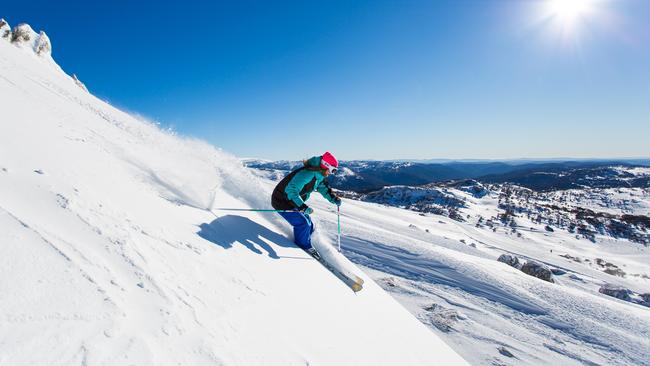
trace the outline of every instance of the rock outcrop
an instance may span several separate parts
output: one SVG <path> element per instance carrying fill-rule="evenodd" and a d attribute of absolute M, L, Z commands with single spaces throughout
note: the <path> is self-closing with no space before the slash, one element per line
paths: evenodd
<path fill-rule="evenodd" d="M 30 25 L 24 23 L 20 24 L 13 29 L 9 25 L 5 19 L 0 18 L 0 40 L 4 40 L 10 42 L 17 47 L 27 51 L 32 52 L 36 55 L 47 60 L 58 67 L 52 58 L 52 45 L 50 39 L 44 31 L 36 32 L 32 29 Z M 72 81 L 82 89 L 88 93 L 88 90 L 84 83 L 79 80 L 75 74 L 71 76 Z"/>
<path fill-rule="evenodd" d="M 617 298 L 621 300 L 627 301 L 631 301 L 631 296 L 630 296 L 632 292 L 630 290 L 623 287 L 611 284 L 605 284 L 600 287 L 599 292 L 603 294 Z"/>
<path fill-rule="evenodd" d="M 46 32 L 41 31 L 36 39 L 35 43 L 34 44 L 34 51 L 37 55 L 41 56 L 42 55 L 46 55 L 51 56 L 51 43 L 49 37 L 44 33 Z"/>
<path fill-rule="evenodd" d="M 527 261 L 521 268 L 522 272 L 527 274 L 538 278 L 548 282 L 554 283 L 553 276 L 551 270 L 546 266 L 540 263 L 533 261 Z"/>
<path fill-rule="evenodd" d="M 508 254 L 503 254 L 497 259 L 500 263 L 501 262 L 505 263 L 512 267 L 519 269 L 521 269 L 521 264 L 518 258 L 518 257 Z"/>
<path fill-rule="evenodd" d="M 28 24 L 22 23 L 17 26 L 12 32 L 11 37 L 11 42 L 18 44 L 25 44 L 30 42 L 35 39 L 37 34 L 33 30 Z"/>
<path fill-rule="evenodd" d="M 606 283 L 600 287 L 599 292 L 606 295 L 614 297 L 621 300 L 634 303 L 646 307 L 650 307 L 650 293 L 646 293 L 640 294 L 621 286 Z"/>
<path fill-rule="evenodd" d="M 76 75 L 77 74 L 73 74 L 72 77 L 75 83 L 82 89 L 87 92 L 88 92 L 88 90 L 84 83 L 80 81 Z"/>
<path fill-rule="evenodd" d="M 531 276 L 536 277 L 545 281 L 553 283 L 555 282 L 553 278 L 553 271 L 548 267 L 540 263 L 530 260 L 526 262 L 521 261 L 518 257 L 510 254 L 501 254 L 497 260 L 521 271 Z"/>
<path fill-rule="evenodd" d="M 640 295 L 640 296 L 643 300 L 644 301 L 640 304 L 647 307 L 650 307 L 650 293 L 645 293 Z"/>
<path fill-rule="evenodd" d="M 0 18 L 0 39 L 5 39 L 9 40 L 11 37 L 11 29 L 9 25 L 4 19 Z"/>
<path fill-rule="evenodd" d="M 51 58 L 51 54 L 52 48 L 50 40 L 46 33 L 42 31 L 37 33 L 27 24 L 24 23 L 17 26 L 12 30 L 8 25 L 6 21 L 2 20 L 0 23 L 0 34 L 4 38 L 9 39 L 11 43 L 21 48 L 33 51 L 37 55 L 43 57 Z"/>

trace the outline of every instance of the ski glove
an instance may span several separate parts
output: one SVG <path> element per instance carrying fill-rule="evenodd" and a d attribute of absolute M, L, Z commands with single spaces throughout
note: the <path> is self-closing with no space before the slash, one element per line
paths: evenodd
<path fill-rule="evenodd" d="M 336 204 L 336 206 L 341 206 L 342 202 L 341 198 L 337 196 L 335 197 L 334 198 L 334 204 Z"/>
<path fill-rule="evenodd" d="M 299 210 L 305 214 L 309 215 L 309 214 L 313 213 L 313 209 L 309 207 L 305 204 L 304 204 L 298 208 Z"/>

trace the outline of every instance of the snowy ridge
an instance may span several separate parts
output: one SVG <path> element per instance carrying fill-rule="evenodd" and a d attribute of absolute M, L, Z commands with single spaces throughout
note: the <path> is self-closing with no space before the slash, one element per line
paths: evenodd
<path fill-rule="evenodd" d="M 0 40 L 0 291 L 8 296 L 0 296 L 0 364 L 95 365 L 399 365 L 465 364 L 461 357 L 367 277 L 364 290 L 356 295 L 290 241 L 285 225 L 272 215 L 208 212 L 211 207 L 268 207 L 270 189 L 242 166 L 238 159 L 199 141 L 177 137 L 118 110 L 82 90 L 73 79 L 47 60 L 44 32 L 35 40 L 27 27 L 22 27 L 34 42 L 18 46 L 8 40 Z M 329 245 L 328 223 L 321 224 L 320 245 Z"/>
<path fill-rule="evenodd" d="M 37 33 L 27 24 L 24 23 L 20 24 L 13 29 L 9 25 L 4 19 L 0 19 L 0 36 L 20 48 L 34 52 L 38 56 L 53 62 L 51 55 L 52 49 L 50 39 L 43 30 Z"/>

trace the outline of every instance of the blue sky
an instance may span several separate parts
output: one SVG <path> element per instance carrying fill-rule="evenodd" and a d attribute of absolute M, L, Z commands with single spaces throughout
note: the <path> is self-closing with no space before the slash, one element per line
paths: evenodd
<path fill-rule="evenodd" d="M 119 107 L 148 117 L 183 134 L 199 137 L 241 157 L 296 159 L 330 150 L 343 159 L 461 158 L 650 157 L 650 22 L 650 0 L 589 0 L 591 9 L 563 33 L 557 15 L 546 14 L 548 0 L 312 1 L 151 2 L 118 0 L 109 2 L 61 1 L 8 2 L 0 10 L 11 26 L 23 21 L 47 32 L 52 40 L 55 60 L 69 73 L 76 73 L 93 93 Z"/>

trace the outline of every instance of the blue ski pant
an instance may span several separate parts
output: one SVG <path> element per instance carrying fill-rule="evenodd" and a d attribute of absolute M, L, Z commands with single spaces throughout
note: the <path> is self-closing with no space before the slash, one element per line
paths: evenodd
<path fill-rule="evenodd" d="M 313 223 L 308 215 L 301 212 L 279 212 L 280 215 L 293 226 L 294 236 L 294 243 L 303 249 L 308 249 L 312 247 L 311 240 L 311 235 L 314 231 L 314 227 Z"/>

